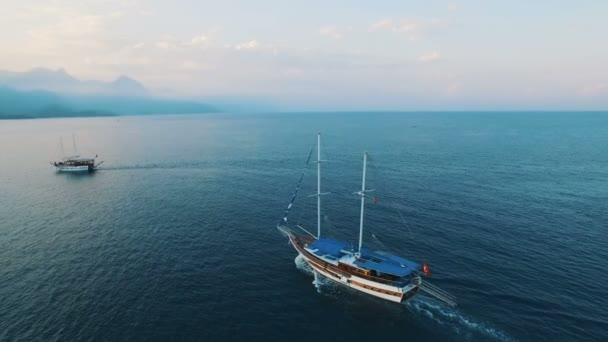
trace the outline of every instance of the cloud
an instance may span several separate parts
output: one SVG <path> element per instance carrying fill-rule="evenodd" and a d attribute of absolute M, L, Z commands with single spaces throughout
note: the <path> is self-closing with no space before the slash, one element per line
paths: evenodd
<path fill-rule="evenodd" d="M 171 43 L 167 41 L 159 41 L 155 43 L 155 46 L 160 49 L 169 49 L 173 47 L 174 45 Z"/>
<path fill-rule="evenodd" d="M 423 30 L 425 29 L 425 23 L 418 22 L 411 20 L 406 20 L 392 27 L 392 31 L 405 37 L 410 40 L 416 40 L 420 39 L 423 34 Z"/>
<path fill-rule="evenodd" d="M 325 26 L 327 27 L 322 27 L 319 31 L 319 32 L 322 36 L 329 37 L 335 39 L 341 39 L 343 36 L 343 34 L 337 27 L 333 26 Z"/>
<path fill-rule="evenodd" d="M 188 40 L 181 40 L 169 35 L 165 35 L 160 38 L 162 39 L 153 44 L 156 48 L 165 50 L 179 48 L 200 48 L 208 46 L 210 44 L 210 40 L 207 35 L 200 34 L 195 36 Z M 143 45 L 143 42 L 138 45 Z M 133 47 L 137 49 L 137 44 L 136 46 Z"/>
<path fill-rule="evenodd" d="M 402 33 L 410 35 L 414 34 L 418 31 L 420 30 L 420 25 L 416 23 L 407 21 L 395 26 L 391 29 L 395 32 Z"/>
<path fill-rule="evenodd" d="M 599 96 L 608 95 L 608 83 L 594 83 L 596 84 L 591 84 L 583 86 L 578 92 L 579 96 L 588 97 L 594 97 Z"/>
<path fill-rule="evenodd" d="M 385 30 L 391 28 L 393 25 L 393 20 L 390 18 L 386 18 L 381 20 L 370 25 L 369 30 L 371 32 L 375 32 Z"/>
<path fill-rule="evenodd" d="M 305 72 L 303 69 L 294 67 L 289 67 L 282 70 L 281 71 L 281 75 L 288 77 L 291 77 L 296 78 L 301 76 L 305 74 Z"/>
<path fill-rule="evenodd" d="M 404 36 L 410 40 L 416 40 L 421 38 L 430 30 L 442 25 L 443 21 L 435 18 L 429 19 L 408 19 L 394 20 L 390 18 L 385 18 L 370 25 L 368 32 L 390 32 Z"/>
<path fill-rule="evenodd" d="M 201 34 L 194 37 L 188 42 L 185 43 L 185 45 L 201 47 L 199 46 L 205 46 L 208 42 L 208 37 L 206 36 L 207 35 Z"/>
<path fill-rule="evenodd" d="M 447 96 L 456 96 L 460 94 L 462 92 L 464 85 L 462 82 L 452 82 L 452 83 L 448 85 L 445 92 Z"/>
<path fill-rule="evenodd" d="M 254 49 L 258 47 L 259 47 L 259 42 L 258 44 L 257 40 L 251 40 L 251 41 L 238 44 L 235 47 L 236 50 L 239 50 Z"/>
<path fill-rule="evenodd" d="M 105 26 L 106 18 L 102 16 L 88 15 L 72 15 L 61 18 L 51 25 L 29 29 L 28 33 L 34 44 L 47 42 L 68 43 L 79 43 L 83 41 L 87 41 L 87 37 L 93 36 L 103 32 Z"/>
<path fill-rule="evenodd" d="M 437 51 L 432 51 L 432 52 L 425 54 L 422 55 L 418 57 L 418 61 L 422 63 L 428 63 L 438 61 L 441 57 L 440 53 Z"/>
<path fill-rule="evenodd" d="M 180 69 L 190 71 L 198 71 L 205 70 L 206 68 L 206 66 L 194 61 L 190 60 L 186 60 L 181 63 Z"/>

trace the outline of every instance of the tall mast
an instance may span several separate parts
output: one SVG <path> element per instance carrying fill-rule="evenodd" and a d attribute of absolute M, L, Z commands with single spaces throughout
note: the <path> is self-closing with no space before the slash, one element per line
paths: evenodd
<path fill-rule="evenodd" d="M 72 134 L 72 138 L 73 146 L 74 155 L 78 155 L 77 149 L 76 145 L 75 136 L 76 135 Z"/>
<path fill-rule="evenodd" d="M 364 153 L 363 164 L 363 171 L 362 188 L 360 193 L 359 194 L 361 198 L 360 224 L 360 228 L 359 241 L 358 252 L 360 256 L 362 245 L 363 232 L 364 212 L 365 196 L 366 188 L 365 190 L 366 172 L 367 152 Z"/>
<path fill-rule="evenodd" d="M 62 157 L 63 158 L 65 158 L 65 153 L 64 149 L 63 140 L 61 136 L 60 139 L 60 146 Z"/>
<path fill-rule="evenodd" d="M 322 134 L 318 133 L 317 138 L 317 193 L 317 226 L 318 230 L 317 235 L 317 239 L 321 238 L 320 237 L 321 229 L 321 151 L 321 135 Z"/>

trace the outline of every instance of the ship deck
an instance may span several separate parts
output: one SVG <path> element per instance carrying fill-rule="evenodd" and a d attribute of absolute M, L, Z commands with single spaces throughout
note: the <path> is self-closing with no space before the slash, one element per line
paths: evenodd
<path fill-rule="evenodd" d="M 354 249 L 351 243 L 329 238 L 323 238 L 310 243 L 306 248 L 306 250 L 327 262 L 337 266 L 340 263 L 366 270 L 373 271 L 377 274 L 385 274 L 397 277 L 406 277 L 421 270 L 421 265 L 412 261 L 386 252 L 374 251 L 366 248 L 362 248 L 360 257 L 355 257 Z"/>

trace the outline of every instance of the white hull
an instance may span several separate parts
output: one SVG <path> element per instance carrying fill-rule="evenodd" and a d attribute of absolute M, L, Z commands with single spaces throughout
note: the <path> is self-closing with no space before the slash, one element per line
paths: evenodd
<path fill-rule="evenodd" d="M 343 276 L 337 277 L 318 266 L 305 255 L 299 253 L 315 271 L 332 280 L 342 285 L 352 288 L 370 295 L 394 302 L 398 303 L 402 302 L 404 293 L 415 290 L 416 286 L 414 285 L 409 285 L 403 288 L 368 281 L 368 280 L 352 275 L 348 278 Z M 398 295 L 393 295 L 372 290 L 364 287 L 365 284 L 376 288 L 380 288 L 392 292 L 398 292 Z"/>
<path fill-rule="evenodd" d="M 83 165 L 85 166 L 65 166 L 57 167 L 57 170 L 61 172 L 88 172 L 89 170 L 89 166 Z"/>

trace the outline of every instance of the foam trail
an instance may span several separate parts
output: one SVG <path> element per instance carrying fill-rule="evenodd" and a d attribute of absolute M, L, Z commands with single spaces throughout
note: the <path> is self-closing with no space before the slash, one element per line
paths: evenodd
<path fill-rule="evenodd" d="M 465 335 L 471 338 L 475 338 L 475 335 L 478 334 L 495 339 L 499 341 L 511 341 L 513 340 L 500 331 L 481 322 L 476 322 L 472 319 L 467 317 L 456 309 L 445 306 L 431 299 L 422 296 L 418 296 L 406 302 L 406 306 L 413 311 L 421 314 L 442 325 L 450 326 L 457 334 Z"/>
<path fill-rule="evenodd" d="M 314 279 L 312 283 L 316 288 L 318 293 L 319 292 L 320 294 L 320 288 L 322 283 L 321 283 L 320 279 L 320 275 L 316 272 L 312 271 L 314 272 Z"/>
<path fill-rule="evenodd" d="M 485 323 L 475 321 L 471 318 L 467 317 L 458 310 L 444 305 L 430 298 L 419 295 L 414 298 L 405 302 L 409 310 L 422 315 L 442 325 L 451 327 L 457 334 L 466 336 L 475 339 L 475 335 L 479 336 L 479 334 L 500 341 L 511 341 L 513 340 L 500 331 L 492 327 Z M 303 272 L 310 275 L 314 275 L 315 279 L 312 283 L 316 288 L 319 293 L 322 293 L 322 288 L 336 284 L 314 271 L 302 256 L 298 254 L 294 260 L 296 267 Z"/>
<path fill-rule="evenodd" d="M 309 274 L 313 274 L 314 273 L 313 270 L 303 257 L 299 254 L 298 254 L 294 260 L 296 267 L 297 268 L 305 273 Z"/>
<path fill-rule="evenodd" d="M 294 260 L 296 267 L 301 271 L 305 273 L 310 275 L 314 275 L 313 285 L 317 288 L 317 292 L 321 293 L 322 288 L 333 285 L 333 282 L 331 280 L 327 279 L 313 270 L 312 268 L 302 256 L 298 254 Z"/>

